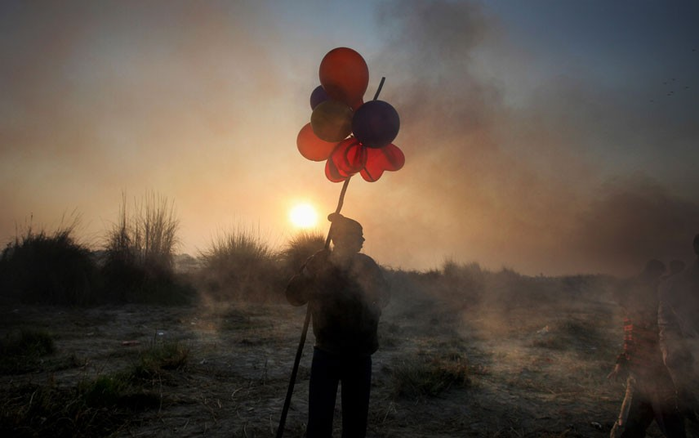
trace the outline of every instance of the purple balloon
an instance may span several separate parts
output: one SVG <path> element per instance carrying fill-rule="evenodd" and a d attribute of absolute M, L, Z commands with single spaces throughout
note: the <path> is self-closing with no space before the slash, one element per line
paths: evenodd
<path fill-rule="evenodd" d="M 329 99 L 329 97 L 323 87 L 319 85 L 313 91 L 310 97 L 310 103 L 312 111 L 318 105 L 323 102 Z"/>
<path fill-rule="evenodd" d="M 380 148 L 391 144 L 397 135 L 400 127 L 400 119 L 398 113 L 391 105 L 386 102 L 378 100 L 373 100 L 365 103 L 356 110 L 352 120 L 352 131 L 354 135 L 364 146 L 372 148 Z"/>

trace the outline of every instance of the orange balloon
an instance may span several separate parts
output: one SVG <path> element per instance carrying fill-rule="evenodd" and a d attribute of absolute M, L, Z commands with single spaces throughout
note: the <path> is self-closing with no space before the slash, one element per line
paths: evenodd
<path fill-rule="evenodd" d="M 369 72 L 367 64 L 361 55 L 352 49 L 344 47 L 334 49 L 327 53 L 321 62 L 319 70 L 319 74 L 320 82 L 326 92 L 332 99 L 341 101 L 354 108 L 360 106 L 369 81 Z"/>
<path fill-rule="evenodd" d="M 318 138 L 327 142 L 338 142 L 346 138 L 351 132 L 353 112 L 349 106 L 342 102 L 334 100 L 327 100 L 316 106 L 311 115 L 311 124 L 313 131 Z"/>
<path fill-rule="evenodd" d="M 327 142 L 317 137 L 314 133 L 311 124 L 307 123 L 300 131 L 297 137 L 297 147 L 302 156 L 307 159 L 313 161 L 322 161 L 328 159 L 338 142 Z"/>

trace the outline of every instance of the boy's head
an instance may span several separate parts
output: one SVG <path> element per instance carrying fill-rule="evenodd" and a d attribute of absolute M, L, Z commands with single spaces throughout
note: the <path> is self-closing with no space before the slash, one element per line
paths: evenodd
<path fill-rule="evenodd" d="M 330 236 L 335 248 L 345 250 L 352 250 L 358 252 L 361 248 L 364 241 L 363 234 L 363 229 L 360 223 L 352 219 L 346 217 L 338 213 L 333 213 L 328 216 L 328 218 L 331 222 Z"/>

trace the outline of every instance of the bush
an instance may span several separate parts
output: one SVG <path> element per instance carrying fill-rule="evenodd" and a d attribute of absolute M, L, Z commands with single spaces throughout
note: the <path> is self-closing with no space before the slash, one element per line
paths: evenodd
<path fill-rule="evenodd" d="M 151 193 L 146 195 L 141 202 L 135 202 L 134 214 L 128 215 L 125 196 L 119 214 L 118 221 L 108 233 L 105 260 L 103 272 L 111 300 L 119 302 L 155 303 L 166 304 L 184 304 L 189 302 L 194 294 L 191 287 L 178 281 L 174 271 L 174 253 L 177 242 L 177 234 L 179 222 L 174 213 L 174 206 L 166 198 Z"/>
<path fill-rule="evenodd" d="M 44 304 L 83 305 L 98 301 L 101 290 L 97 267 L 88 248 L 76 242 L 73 236 L 78 221 L 74 221 L 72 225 L 61 227 L 52 234 L 42 230 L 36 233 L 30 226 L 25 233 L 6 246 L 0 258 L 0 287 L 3 299 L 12 302 L 19 302 L 35 304 Z"/>
<path fill-rule="evenodd" d="M 487 272 L 482 269 L 478 263 L 462 264 L 458 264 L 452 260 L 446 260 L 443 265 L 442 272 L 443 277 L 441 283 L 444 290 L 445 297 L 453 300 L 462 301 L 462 303 L 471 305 L 476 304 L 480 301 L 484 293 Z"/>
<path fill-rule="evenodd" d="M 226 233 L 213 241 L 209 249 L 201 252 L 201 257 L 203 266 L 200 273 L 203 292 L 210 298 L 217 300 L 239 300 L 260 302 L 279 299 L 283 294 L 283 283 L 280 273 L 278 257 L 260 237 L 253 232 L 239 229 L 238 231 Z"/>
<path fill-rule="evenodd" d="M 298 272 L 310 256 L 323 249 L 325 245 L 325 237 L 318 232 L 311 232 L 303 231 L 291 238 L 280 254 L 284 269 L 284 273 L 285 277 L 290 277 Z"/>

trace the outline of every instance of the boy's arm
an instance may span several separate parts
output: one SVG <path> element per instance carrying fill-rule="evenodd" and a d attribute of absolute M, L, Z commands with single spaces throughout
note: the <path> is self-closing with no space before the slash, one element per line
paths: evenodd
<path fill-rule="evenodd" d="M 292 277 L 287 286 L 285 292 L 287 301 L 294 306 L 300 306 L 306 304 L 309 300 L 312 291 L 315 286 L 317 276 L 322 267 L 327 262 L 328 251 L 322 250 L 310 257 L 301 269 L 300 272 Z"/>
<path fill-rule="evenodd" d="M 300 306 L 306 304 L 308 301 L 308 289 L 311 285 L 308 277 L 302 273 L 299 273 L 291 278 L 286 288 L 285 293 L 288 302 L 294 306 Z"/>

